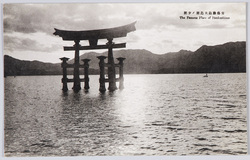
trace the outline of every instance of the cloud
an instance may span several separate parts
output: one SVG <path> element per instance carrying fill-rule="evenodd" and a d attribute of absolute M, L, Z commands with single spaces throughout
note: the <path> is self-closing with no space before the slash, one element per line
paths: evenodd
<path fill-rule="evenodd" d="M 193 3 L 188 3 L 184 4 L 162 4 L 155 6 L 155 10 L 149 10 L 145 9 L 143 14 L 144 18 L 138 18 L 142 21 L 137 23 L 140 29 L 144 29 L 146 30 L 156 28 L 161 29 L 172 29 L 170 28 L 185 29 L 213 28 L 217 27 L 218 29 L 246 27 L 245 22 L 246 22 L 245 9 L 245 5 L 240 3 L 235 4 L 225 3 L 218 3 L 214 4 L 212 3 L 208 4 L 200 3 L 195 4 Z M 189 11 L 193 12 L 200 11 L 206 12 L 211 11 L 216 11 L 225 12 L 225 16 L 230 17 L 230 20 L 222 20 L 210 19 L 202 20 L 192 19 L 194 20 L 188 19 L 180 19 L 179 17 L 184 15 L 184 11 Z M 240 25 L 234 21 L 240 21 L 242 25 Z M 194 14 L 189 16 L 198 16 Z M 208 18 L 208 15 L 204 16 Z M 234 7 L 231 6 L 234 5 Z"/>
<path fill-rule="evenodd" d="M 55 28 L 67 30 L 88 30 L 115 27 L 128 24 L 137 20 L 136 27 L 136 31 L 128 34 L 124 39 L 116 39 L 114 43 L 127 42 L 127 49 L 146 49 L 158 53 L 163 53 L 175 51 L 182 49 L 194 50 L 198 47 L 197 40 L 201 44 L 218 43 L 239 40 L 245 40 L 246 16 L 245 11 L 245 5 L 240 3 L 235 4 L 229 3 L 99 3 L 86 3 L 84 4 L 4 4 L 3 12 L 4 36 L 4 53 L 8 52 L 17 55 L 21 53 L 27 55 L 27 53 L 39 53 L 41 55 L 46 52 L 52 54 L 52 52 L 59 57 L 63 54 L 68 54 L 68 52 L 63 52 L 62 47 L 73 45 L 73 42 L 62 41 L 60 37 L 53 35 Z M 230 20 L 182 20 L 178 17 L 185 11 L 212 11 L 210 10 L 224 11 L 226 16 L 230 16 Z M 84 41 L 80 45 L 86 45 L 89 43 Z M 99 42 L 107 43 L 105 40 Z M 31 57 L 35 57 L 33 54 Z"/>
<path fill-rule="evenodd" d="M 56 51 L 62 48 L 62 46 L 55 44 L 49 45 L 51 46 L 46 46 L 43 44 L 39 43 L 35 40 L 28 38 L 20 38 L 20 37 L 4 35 L 4 50 L 8 52 L 19 51 L 32 51 L 47 52 L 51 52 Z"/>
<path fill-rule="evenodd" d="M 129 34 L 129 36 L 127 38 L 127 43 L 136 43 L 141 39 L 140 36 L 139 36 L 135 34 Z"/>
<path fill-rule="evenodd" d="M 106 28 L 118 26 L 133 22 L 134 20 L 125 16 L 123 18 L 124 12 L 115 7 L 117 5 L 93 4 L 36 4 L 31 5 L 25 4 L 4 4 L 4 32 L 16 32 L 27 33 L 42 32 L 46 33 L 50 35 L 54 32 L 54 28 L 69 30 L 85 30 Z"/>
<path fill-rule="evenodd" d="M 166 39 L 161 42 L 165 43 L 173 43 L 173 40 Z"/>
<path fill-rule="evenodd" d="M 218 23 L 218 21 L 212 21 L 180 20 L 178 16 L 183 15 L 183 10 L 189 10 L 193 11 L 200 10 L 210 10 L 215 8 L 221 12 L 220 8 L 228 14 L 231 8 L 233 12 L 229 15 L 233 17 L 231 18 L 237 17 L 238 21 L 242 19 L 238 14 L 244 12 L 241 10 L 244 5 L 233 7 L 228 4 L 204 4 L 200 5 L 194 4 L 163 3 L 157 4 L 147 3 L 143 4 L 137 3 L 138 4 L 130 3 L 122 4 L 31 4 L 4 4 L 4 32 L 19 32 L 26 33 L 43 32 L 50 35 L 54 32 L 53 28 L 72 30 L 86 30 L 113 27 L 123 25 L 137 20 L 137 29 L 144 29 L 148 30 L 154 28 L 165 29 L 171 26 L 178 28 L 190 28 L 209 27 L 214 26 L 210 23 Z M 230 21 L 231 27 L 237 27 L 237 25 Z M 223 27 L 227 27 L 229 23 L 227 21 Z M 209 25 L 203 25 L 207 23 Z"/>
<path fill-rule="evenodd" d="M 44 15 L 38 7 L 39 6 L 34 6 L 32 7 L 28 5 L 20 4 L 5 4 L 4 7 L 4 31 L 7 32 L 16 32 L 29 33 L 33 33 L 39 31 L 43 27 L 42 25 L 42 21 L 45 17 Z"/>
<path fill-rule="evenodd" d="M 242 20 L 244 19 L 237 19 L 233 21 L 233 24 L 238 28 L 246 28 L 246 19 Z"/>

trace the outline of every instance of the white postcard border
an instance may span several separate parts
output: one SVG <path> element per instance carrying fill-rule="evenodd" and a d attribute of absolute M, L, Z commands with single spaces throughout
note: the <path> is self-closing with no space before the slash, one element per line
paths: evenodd
<path fill-rule="evenodd" d="M 0 45 L 1 53 L 0 64 L 2 69 L 0 69 L 0 128 L 0 159 L 7 160 L 171 160 L 212 160 L 219 160 L 223 159 L 230 160 L 245 160 L 250 159 L 250 154 L 249 140 L 250 136 L 249 131 L 250 126 L 249 123 L 249 117 L 250 113 L 249 104 L 249 88 L 250 90 L 249 84 L 250 84 L 249 80 L 250 76 L 248 72 L 249 72 L 250 66 L 249 62 L 250 59 L 248 53 L 247 56 L 247 100 L 248 108 L 247 106 L 248 115 L 247 119 L 248 125 L 247 123 L 248 129 L 248 155 L 244 156 L 96 156 L 64 157 L 4 157 L 4 92 L 3 63 L 3 4 L 6 3 L 182 3 L 180 2 L 187 3 L 213 3 L 219 3 L 240 2 L 247 3 L 247 28 L 246 26 L 247 32 L 247 37 L 246 42 L 249 42 L 249 23 L 250 19 L 249 14 L 249 6 L 250 8 L 249 0 L 205 0 L 201 1 L 195 0 L 70 0 L 72 1 L 66 0 L 1 0 L 0 5 L 1 3 L 1 32 Z M 249 43 L 247 43 L 247 54 L 249 51 Z"/>

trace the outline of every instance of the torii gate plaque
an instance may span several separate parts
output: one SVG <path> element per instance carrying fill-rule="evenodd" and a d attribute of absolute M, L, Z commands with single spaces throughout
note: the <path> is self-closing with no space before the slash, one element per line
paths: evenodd
<path fill-rule="evenodd" d="M 136 30 L 135 25 L 136 22 L 133 22 L 133 23 L 123 26 L 113 28 L 96 30 L 78 31 L 70 31 L 55 29 L 54 35 L 58 35 L 58 36 L 62 37 L 63 40 L 68 41 L 74 41 L 75 45 L 71 47 L 64 47 L 64 51 L 70 51 L 74 50 L 75 52 L 75 59 L 73 67 L 74 67 L 74 72 L 73 83 L 74 81 L 73 90 L 78 92 L 81 88 L 80 83 L 81 80 L 79 76 L 79 69 L 81 65 L 79 63 L 79 51 L 82 50 L 106 49 L 108 49 L 108 62 L 105 66 L 109 67 L 108 68 L 108 78 L 107 82 L 109 82 L 109 91 L 113 91 L 117 89 L 116 85 L 115 70 L 115 65 L 113 55 L 113 48 L 124 48 L 126 47 L 126 43 L 122 43 L 118 44 L 113 43 L 113 39 L 115 38 L 126 37 L 127 33 L 131 32 Z M 106 39 L 109 41 L 104 45 L 98 45 L 98 40 L 100 39 Z M 80 43 L 81 40 L 88 40 L 89 42 L 89 46 L 81 46 Z M 121 66 L 123 66 L 121 58 L 119 59 Z M 104 60 L 106 58 L 100 58 L 99 56 L 100 61 Z M 100 92 L 105 90 L 104 89 L 100 87 Z M 66 64 L 67 58 L 66 60 L 64 56 L 64 63 Z M 101 87 L 101 76 L 103 75 L 100 75 L 100 85 Z M 64 83 L 67 83 L 67 78 L 66 77 L 66 82 Z M 119 78 L 123 79 L 123 76 Z"/>

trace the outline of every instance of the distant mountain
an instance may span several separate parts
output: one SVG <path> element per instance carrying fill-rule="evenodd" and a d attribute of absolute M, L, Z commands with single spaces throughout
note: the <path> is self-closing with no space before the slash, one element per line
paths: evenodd
<path fill-rule="evenodd" d="M 220 45 L 212 46 L 208 46 L 204 45 L 195 51 L 180 50 L 179 52 L 174 52 L 168 53 L 161 55 L 151 53 L 150 51 L 137 49 L 133 50 L 114 50 L 114 58 L 123 57 L 127 59 L 124 62 L 124 73 L 142 73 L 146 74 L 173 73 L 219 73 L 242 72 L 246 72 L 246 42 L 230 42 Z M 44 63 L 37 61 L 23 61 L 13 58 L 9 56 L 5 55 L 4 58 L 4 72 L 6 76 L 11 75 L 56 75 L 61 74 L 62 70 L 60 64 Z M 88 52 L 80 56 L 80 60 L 86 58 L 91 59 L 90 63 L 90 74 L 99 74 L 99 65 L 98 67 L 99 60 L 95 57 L 102 55 L 107 56 L 107 52 L 100 53 L 92 52 Z M 68 63 L 73 63 L 75 59 L 71 59 Z M 69 69 L 69 74 L 73 73 L 73 69 Z M 115 64 L 119 61 L 115 60 Z"/>
<path fill-rule="evenodd" d="M 189 73 L 214 73 L 237 72 L 246 72 L 246 42 L 230 42 L 222 45 L 210 46 L 203 46 L 194 52 L 185 50 L 181 50 L 178 52 L 173 52 L 167 53 L 162 55 L 154 54 L 146 50 L 122 50 L 114 51 L 114 58 L 121 57 L 126 57 L 124 68 L 124 73 Z M 94 52 L 90 52 L 84 54 L 79 57 L 82 59 L 87 58 L 91 59 L 90 64 L 92 68 L 98 69 L 98 59 L 95 57 L 102 55 L 107 56 L 107 52 L 100 54 Z M 73 63 L 73 60 L 70 61 Z"/>
<path fill-rule="evenodd" d="M 210 46 L 203 46 L 196 51 L 194 53 L 193 63 L 193 67 L 196 67 L 196 71 L 199 72 L 229 72 L 246 72 L 246 43 L 244 42 L 230 42 L 222 45 Z"/>
<path fill-rule="evenodd" d="M 4 76 L 9 76 L 28 75 L 60 75 L 62 74 L 62 70 L 61 65 L 60 63 L 52 64 L 54 63 L 47 63 L 36 61 L 29 61 L 19 60 L 14 58 L 7 55 L 4 55 Z M 99 72 L 98 70 L 90 69 L 89 72 L 91 74 L 98 74 Z M 68 74 L 73 74 L 73 69 L 68 69 Z M 79 73 L 83 74 L 83 70 Z"/>
<path fill-rule="evenodd" d="M 54 75 L 61 74 L 61 69 L 62 71 L 60 64 L 45 63 L 37 61 L 29 61 L 19 60 L 14 58 L 7 55 L 4 55 L 4 75 L 6 76 L 25 75 Z"/>
<path fill-rule="evenodd" d="M 152 52 L 145 50 L 141 50 L 138 49 L 134 50 L 114 50 L 114 55 L 115 63 L 118 63 L 118 59 L 117 61 L 116 58 L 121 57 L 127 58 L 126 59 L 124 62 L 124 73 L 152 73 L 152 71 L 158 68 L 158 65 L 159 55 L 151 53 Z M 98 69 L 99 69 L 99 60 L 95 57 L 100 56 L 108 56 L 108 52 L 101 53 L 89 52 L 90 53 L 86 53 L 80 56 L 80 60 L 81 59 L 87 58 L 92 60 L 89 63 L 91 67 L 91 68 Z M 72 64 L 74 60 L 72 60 L 68 62 Z M 106 61 L 107 63 L 107 58 Z"/>
<path fill-rule="evenodd" d="M 176 53 L 168 53 L 161 56 L 159 64 L 161 65 L 158 70 L 159 73 L 217 73 L 240 72 L 246 72 L 246 42 L 231 42 L 220 45 L 212 46 L 207 46 L 205 45 L 201 47 L 194 52 L 182 50 Z"/>

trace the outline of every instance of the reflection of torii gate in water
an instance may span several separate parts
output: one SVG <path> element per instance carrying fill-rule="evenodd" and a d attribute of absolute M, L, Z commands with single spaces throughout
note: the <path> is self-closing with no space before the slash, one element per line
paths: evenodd
<path fill-rule="evenodd" d="M 75 60 L 73 65 L 67 64 L 68 58 L 64 57 L 60 59 L 62 60 L 63 76 L 62 80 L 63 86 L 63 92 L 68 90 L 67 86 L 67 82 L 74 82 L 73 89 L 74 91 L 78 91 L 81 89 L 80 82 L 85 82 L 85 89 L 89 89 L 89 85 L 88 70 L 89 66 L 88 63 L 89 59 L 83 59 L 84 64 L 80 66 L 79 59 L 79 51 L 81 50 L 104 49 L 108 49 L 108 63 L 104 63 L 105 56 L 100 56 L 96 57 L 100 60 L 99 64 L 100 68 L 100 80 L 99 78 L 100 86 L 100 91 L 105 93 L 106 89 L 105 86 L 105 82 L 109 82 L 109 86 L 108 90 L 113 91 L 117 89 L 116 85 L 116 81 L 119 81 L 119 88 L 123 89 L 123 60 L 126 58 L 117 58 L 119 62 L 118 64 L 114 64 L 113 52 L 113 48 L 125 48 L 127 43 L 123 43 L 117 44 L 113 43 L 113 38 L 126 37 L 127 33 L 137 30 L 135 28 L 135 22 L 127 25 L 114 28 L 96 30 L 78 31 L 70 31 L 55 29 L 54 35 L 60 36 L 63 40 L 68 41 L 74 41 L 75 45 L 72 47 L 64 47 L 64 51 L 70 51 L 75 50 Z M 67 68 L 74 68 L 74 75 L 73 79 L 67 79 Z M 104 45 L 97 45 L 99 39 L 106 39 L 109 41 Z M 80 79 L 79 72 L 79 68 L 84 68 L 84 79 Z M 80 43 L 81 40 L 89 40 L 89 46 L 81 46 Z M 119 67 L 119 73 L 120 77 L 116 80 L 115 74 L 116 76 L 115 67 Z M 104 67 L 108 67 L 108 79 L 105 79 Z"/>

